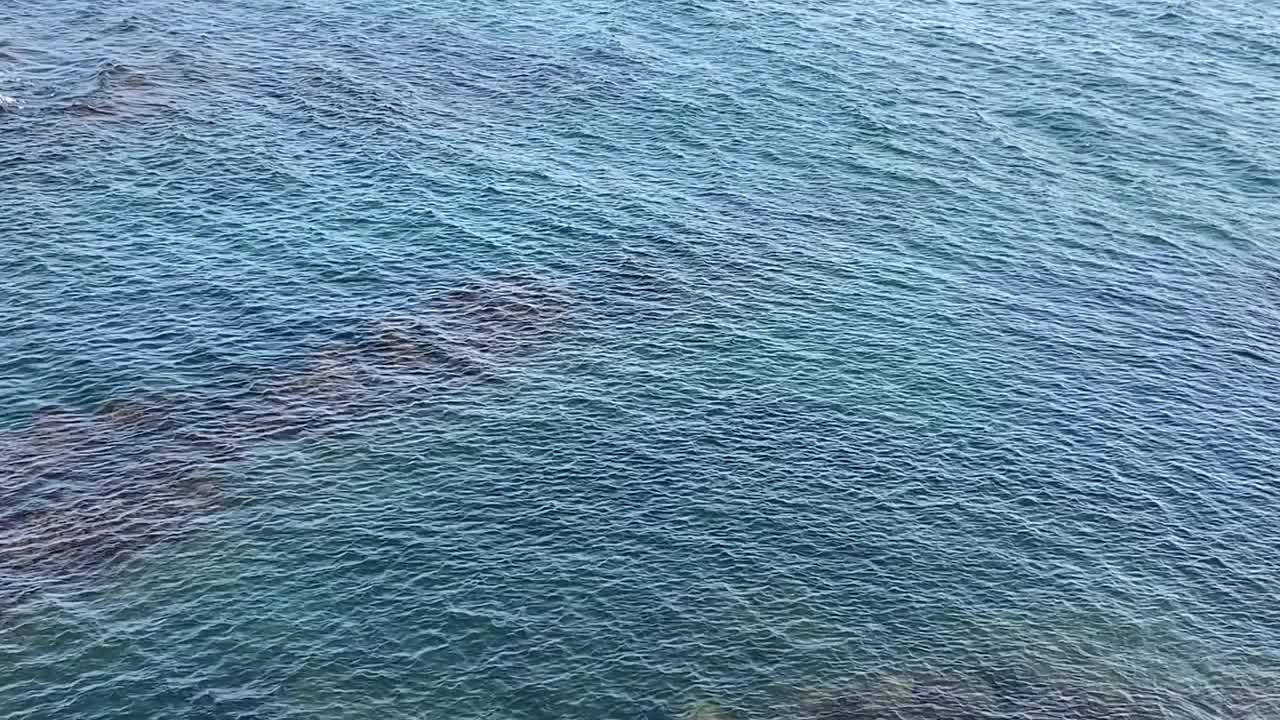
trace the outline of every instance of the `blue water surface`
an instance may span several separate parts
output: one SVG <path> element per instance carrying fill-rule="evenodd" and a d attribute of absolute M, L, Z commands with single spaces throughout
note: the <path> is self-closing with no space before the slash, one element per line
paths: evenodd
<path fill-rule="evenodd" d="M 1280 711 L 1280 5 L 1209 0 L 874 0 L 822 3 L 799 0 L 441 0 L 53 0 L 8 0 L 0 13 L 0 718 L 882 720 L 893 718 L 1269 718 Z"/>

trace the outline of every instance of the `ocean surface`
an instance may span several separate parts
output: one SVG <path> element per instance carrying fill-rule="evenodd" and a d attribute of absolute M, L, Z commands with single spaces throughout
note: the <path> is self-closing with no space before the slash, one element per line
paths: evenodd
<path fill-rule="evenodd" d="M 0 717 L 13 719 L 972 720 L 1234 719 L 1280 718 L 1280 4 L 1203 0 L 650 0 L 440 0 L 6 0 L 0 11 Z"/>

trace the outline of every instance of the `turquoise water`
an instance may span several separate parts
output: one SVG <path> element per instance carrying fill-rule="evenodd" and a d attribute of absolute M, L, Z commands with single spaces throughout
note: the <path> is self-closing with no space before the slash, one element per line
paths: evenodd
<path fill-rule="evenodd" d="M 903 718 L 1275 718 L 1280 709 L 1280 488 L 1280 13 L 1272 3 L 1131 0 L 855 3 L 532 0 L 522 2 L 11 0 L 0 11 L 0 717 L 29 718 L 397 718 L 855 720 Z"/>

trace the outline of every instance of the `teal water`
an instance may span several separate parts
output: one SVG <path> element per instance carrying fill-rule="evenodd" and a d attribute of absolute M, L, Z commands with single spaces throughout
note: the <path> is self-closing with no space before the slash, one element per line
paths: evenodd
<path fill-rule="evenodd" d="M 12 0 L 0 7 L 0 683 L 0 716 L 18 718 L 399 718 L 849 720 L 904 718 L 1271 718 L 1280 713 L 1280 486 L 1280 10 L 1272 3 L 1130 0 L 857 3 L 545 0 L 515 2 Z"/>

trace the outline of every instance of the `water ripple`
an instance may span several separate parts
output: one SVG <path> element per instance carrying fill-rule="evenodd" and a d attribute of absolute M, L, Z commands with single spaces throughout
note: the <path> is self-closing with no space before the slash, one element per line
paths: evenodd
<path fill-rule="evenodd" d="M 14 1 L 0 14 L 0 223 L 7 241 L 0 274 L 0 714 L 37 718 L 591 717 L 700 720 L 929 718 L 1273 718 L 1280 621 L 1271 589 L 1277 577 L 1280 317 L 1280 134 L 1275 115 L 1280 17 L 1272 7 L 1142 0 L 860 3 L 662 1 L 634 7 L 588 0 L 530 0 L 512 5 L 301 0 L 267 10 L 242 3 Z"/>

